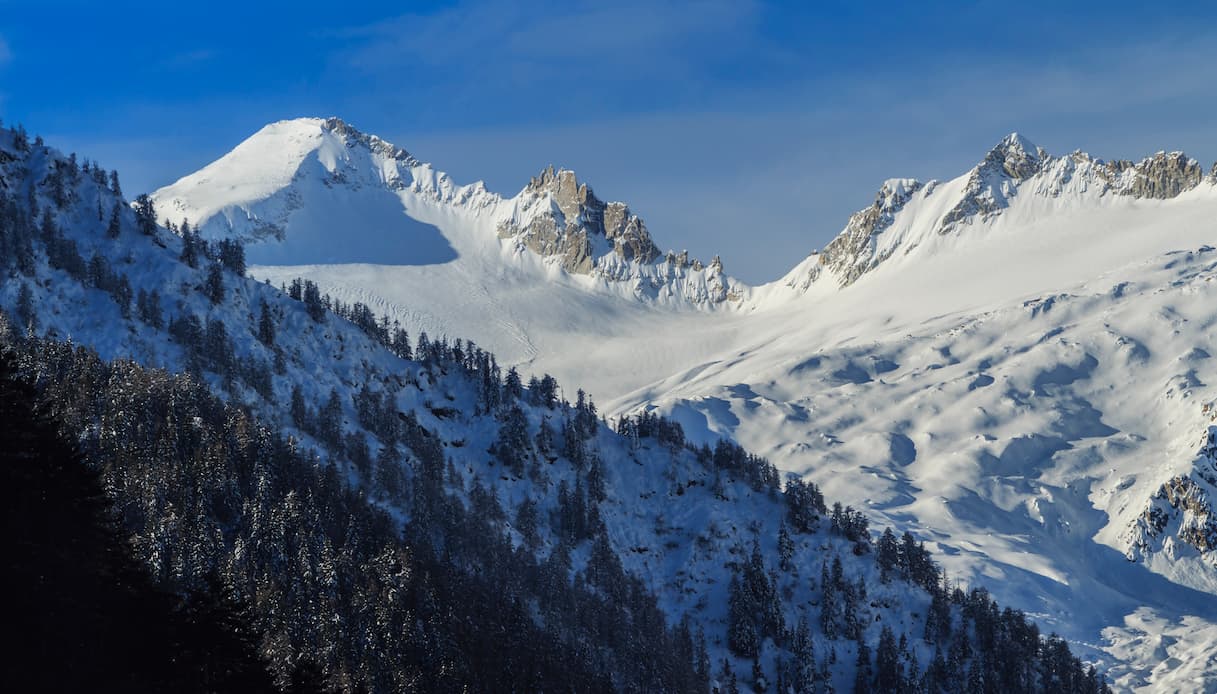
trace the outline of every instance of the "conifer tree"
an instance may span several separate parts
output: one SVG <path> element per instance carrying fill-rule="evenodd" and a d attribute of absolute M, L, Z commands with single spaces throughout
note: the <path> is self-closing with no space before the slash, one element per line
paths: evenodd
<path fill-rule="evenodd" d="M 273 347 L 275 340 L 275 326 L 274 321 L 267 303 L 261 301 L 258 323 L 258 330 L 257 339 L 264 345 L 268 347 Z"/>
<path fill-rule="evenodd" d="M 855 664 L 854 694 L 869 694 L 873 691 L 879 694 L 888 694 L 885 690 L 873 688 L 872 668 L 869 648 L 865 642 L 860 640 L 857 644 L 857 656 Z"/>
<path fill-rule="evenodd" d="M 155 588 L 131 555 L 113 520 L 113 513 L 96 474 L 85 466 L 79 453 L 59 434 L 59 426 L 48 418 L 33 389 L 17 380 L 12 356 L 0 353 L 0 476 L 10 498 L 3 506 L 5 571 L 0 576 L 0 598 L 9 662 L 20 665 L 7 669 L 5 685 L 15 691 L 257 691 L 272 691 L 271 681 L 258 657 L 252 635 L 240 612 L 214 583 L 180 598 Z"/>
<path fill-rule="evenodd" d="M 111 239 L 117 239 L 121 232 L 120 203 L 116 202 L 112 209 L 110 219 L 106 231 L 106 236 Z"/>
<path fill-rule="evenodd" d="M 24 330 L 31 331 L 37 328 L 37 318 L 33 304 L 33 296 L 29 286 L 26 282 L 22 281 L 19 288 L 16 305 L 16 316 L 20 327 Z"/>
<path fill-rule="evenodd" d="M 137 226 L 141 233 L 151 236 L 156 234 L 157 225 L 154 206 L 149 196 L 145 193 L 138 196 L 133 203 L 132 207 L 136 214 Z"/>
<path fill-rule="evenodd" d="M 221 303 L 224 299 L 225 295 L 225 287 L 222 266 L 218 263 L 213 262 L 208 268 L 207 276 L 204 285 L 204 293 L 213 305 Z"/>

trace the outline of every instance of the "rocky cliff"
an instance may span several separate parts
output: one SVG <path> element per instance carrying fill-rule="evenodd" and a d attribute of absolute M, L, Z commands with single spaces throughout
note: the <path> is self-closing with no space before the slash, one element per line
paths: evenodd
<path fill-rule="evenodd" d="M 578 181 L 573 171 L 563 169 L 555 171 L 551 166 L 532 179 L 517 198 L 524 213 L 521 221 L 509 219 L 499 222 L 498 231 L 500 238 L 514 238 L 530 250 L 544 257 L 557 257 L 565 270 L 572 273 L 590 274 L 596 265 L 598 241 L 607 242 L 610 250 L 626 262 L 650 263 L 660 256 L 642 219 L 632 213 L 623 202 L 602 202 L 587 184 Z"/>
<path fill-rule="evenodd" d="M 1174 476 L 1161 485 L 1144 510 L 1124 533 L 1123 538 L 1128 544 L 1127 556 L 1131 560 L 1143 560 L 1158 552 L 1172 558 L 1183 552 L 1194 551 L 1210 565 L 1217 567 L 1217 509 L 1213 506 L 1217 495 L 1217 425 L 1210 424 L 1203 433 L 1192 470 L 1188 473 Z M 1204 409 L 1216 421 L 1217 414 L 1210 405 Z"/>

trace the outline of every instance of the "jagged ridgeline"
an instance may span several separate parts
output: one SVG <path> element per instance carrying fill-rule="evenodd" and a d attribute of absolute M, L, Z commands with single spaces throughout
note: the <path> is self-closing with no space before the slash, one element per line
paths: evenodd
<path fill-rule="evenodd" d="M 241 245 L 208 243 L 188 228 L 158 227 L 146 198 L 123 204 L 117 178 L 93 163 L 59 155 L 18 130 L 0 131 L 0 302 L 6 314 L 0 338 L 102 483 L 134 552 L 154 584 L 182 596 L 219 593 L 248 616 L 253 646 L 282 690 L 309 685 L 338 691 L 560 690 L 699 691 L 1106 691 L 1101 678 L 1017 611 L 999 609 L 983 589 L 954 586 L 911 533 L 873 533 L 863 513 L 827 503 L 815 485 L 781 478 L 774 466 L 726 440 L 710 447 L 688 445 L 678 424 L 646 413 L 607 425 L 581 391 L 571 404 L 552 377 L 525 379 L 468 341 L 409 336 L 362 305 L 340 306 L 303 281 L 284 291 L 244 278 Z"/>
<path fill-rule="evenodd" d="M 911 252 L 930 237 L 966 233 L 968 226 L 994 221 L 1021 195 L 1050 199 L 1065 196 L 1096 199 L 1105 196 L 1150 200 L 1169 200 L 1199 186 L 1206 176 L 1200 163 L 1181 152 L 1159 152 L 1136 163 L 1127 160 L 1105 161 L 1079 151 L 1063 156 L 1053 156 L 1015 132 L 1002 139 L 953 189 L 951 182 L 927 181 L 904 178 L 886 180 L 870 206 L 851 215 L 845 228 L 828 244 L 806 271 L 788 275 L 791 286 L 806 290 L 826 268 L 841 286 L 848 286 L 890 258 Z M 919 212 L 905 213 L 912 202 L 923 201 L 945 194 L 955 196 L 947 209 L 934 208 L 919 224 L 910 220 Z M 920 227 L 920 234 L 888 234 L 898 220 Z M 1217 182 L 1217 162 L 1208 177 Z"/>

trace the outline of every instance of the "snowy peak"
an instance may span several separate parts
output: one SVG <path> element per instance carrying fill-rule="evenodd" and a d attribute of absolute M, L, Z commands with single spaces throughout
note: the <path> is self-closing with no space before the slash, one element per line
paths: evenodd
<path fill-rule="evenodd" d="M 1016 132 L 1008 135 L 986 155 L 985 159 L 977 168 L 998 169 L 1009 178 L 1016 180 L 1027 179 L 1039 172 L 1048 156 L 1044 149 L 1035 145 L 1023 136 Z"/>
<path fill-rule="evenodd" d="M 378 155 L 403 162 L 407 166 L 416 166 L 421 163 L 403 149 L 376 136 L 363 133 L 336 117 L 330 117 L 321 122 L 322 132 L 331 133 L 341 138 L 350 146 L 361 145 L 371 152 Z M 300 120 L 312 123 L 321 119 L 306 118 Z"/>
<path fill-rule="evenodd" d="M 458 256 L 453 243 L 434 226 L 411 217 L 407 199 L 417 206 L 432 204 L 456 208 L 475 214 L 502 201 L 485 191 L 483 184 L 456 186 L 448 176 L 417 160 L 405 150 L 375 136 L 365 134 L 337 118 L 302 118 L 268 124 L 219 160 L 152 194 L 158 217 L 178 225 L 187 220 L 206 238 L 238 237 L 247 242 L 251 263 L 263 265 L 295 265 L 365 263 L 429 265 L 450 262 Z"/>
<path fill-rule="evenodd" d="M 184 220 L 197 223 L 201 229 L 219 235 L 232 233 L 255 240 L 270 237 L 284 239 L 286 217 L 299 205 L 297 192 L 272 209 L 254 209 L 302 181 L 310 178 L 330 186 L 341 184 L 358 185 L 381 183 L 393 188 L 402 185 L 402 170 L 420 165 L 409 153 L 378 138 L 361 133 L 337 118 L 301 118 L 272 123 L 262 128 L 220 159 L 199 171 L 155 192 L 153 198 L 160 217 L 179 224 Z"/>
<path fill-rule="evenodd" d="M 924 185 L 912 179 L 893 179 L 884 183 L 871 206 L 852 215 L 843 230 L 817 255 L 798 265 L 783 281 L 797 291 L 805 291 L 826 273 L 844 288 L 893 256 L 946 247 L 940 236 L 965 238 L 980 235 L 1009 215 L 1010 208 L 1018 208 L 1017 221 L 1010 219 L 1008 226 L 1026 226 L 1058 214 L 1081 214 L 1118 204 L 1117 199 L 1171 200 L 1200 186 L 1206 177 L 1199 163 L 1180 152 L 1160 152 L 1135 163 L 1125 160 L 1106 162 L 1079 151 L 1065 156 L 1053 156 L 1018 133 L 1011 133 L 994 146 L 976 166 L 959 178 L 942 183 L 933 180 Z M 1217 164 L 1209 179 L 1217 185 Z"/>
<path fill-rule="evenodd" d="M 660 253 L 643 220 L 624 203 L 603 201 L 571 171 L 549 167 L 510 199 L 488 191 L 481 182 L 462 186 L 401 148 L 335 118 L 303 118 L 269 124 L 219 160 L 153 194 L 158 217 L 178 225 L 187 219 L 205 238 L 235 237 L 245 240 L 251 264 L 262 266 L 315 266 L 353 263 L 397 267 L 457 264 L 453 271 L 459 278 L 497 276 L 506 270 L 536 284 L 556 280 L 625 297 L 681 305 L 707 306 L 742 298 L 749 288 L 724 275 L 720 260 L 705 265 L 683 253 Z"/>

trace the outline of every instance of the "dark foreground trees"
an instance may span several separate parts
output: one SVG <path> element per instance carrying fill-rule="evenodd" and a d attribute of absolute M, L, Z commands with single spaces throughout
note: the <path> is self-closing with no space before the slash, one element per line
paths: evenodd
<path fill-rule="evenodd" d="M 239 606 L 228 600 L 216 583 L 182 598 L 158 589 L 131 555 L 95 473 L 85 466 L 79 454 L 42 412 L 33 389 L 14 378 L 13 358 L 7 352 L 0 356 L 0 488 L 4 489 L 2 550 L 6 560 L 0 592 L 6 647 L 3 680 L 8 691 L 272 691 L 272 680 L 257 655 L 256 644 Z"/>
<path fill-rule="evenodd" d="M 408 492 L 414 515 L 405 535 L 329 466 L 259 423 L 247 410 L 217 400 L 201 382 L 121 361 L 106 363 L 86 349 L 51 340 L 21 339 L 1 328 L 0 335 L 18 352 L 21 377 L 32 379 L 62 429 L 78 441 L 87 465 L 82 465 L 45 420 L 38 428 L 10 413 L 29 409 L 30 392 L 10 384 L 6 403 L 6 475 L 26 470 L 7 461 L 35 461 L 23 475 L 49 469 L 89 479 L 55 491 L 62 482 L 12 481 L 5 489 L 35 488 L 7 507 L 7 543 L 34 536 L 4 592 L 8 611 L 27 610 L 5 627 L 27 636 L 28 653 L 11 661 L 36 663 L 15 678 L 35 691 L 48 688 L 37 679 L 48 669 L 62 669 L 52 690 L 247 691 L 267 683 L 255 665 L 262 658 L 275 688 L 332 691 L 706 691 L 708 678 L 688 630 L 668 629 L 650 593 L 611 560 L 596 564 L 594 587 L 569 578 L 569 559 L 560 555 L 543 562 L 513 546 L 500 523 L 490 522 L 499 502 L 483 492 L 487 514 L 469 510 L 445 488 L 443 448 L 433 433 L 409 421 L 402 422 L 402 438 L 417 457 Z M 163 612 L 223 632 L 230 648 L 192 649 L 195 643 L 224 643 L 216 631 L 192 631 L 157 621 Z M 103 522 L 109 513 L 89 468 L 97 470 L 123 532 Z M 57 570 L 54 585 L 37 587 L 43 565 Z M 121 537 L 128 538 L 143 566 L 130 567 Z M 181 598 L 155 597 L 154 585 Z M 232 685 L 224 677 L 250 677 Z"/>

